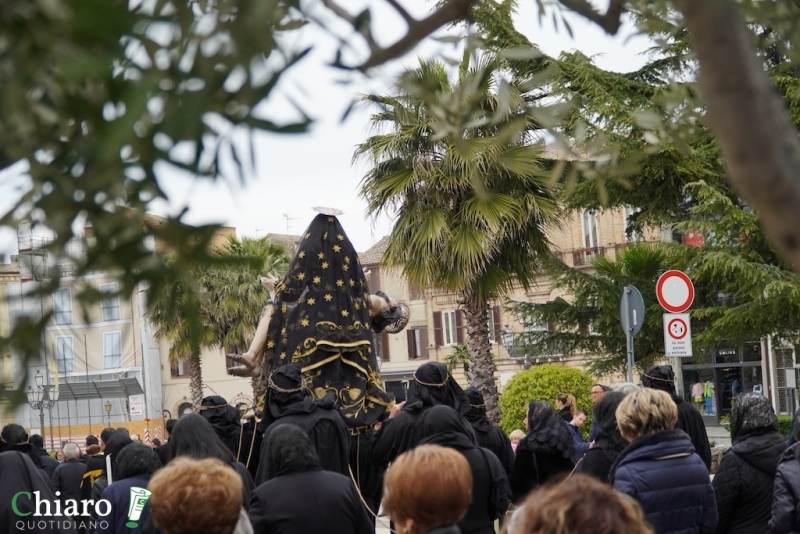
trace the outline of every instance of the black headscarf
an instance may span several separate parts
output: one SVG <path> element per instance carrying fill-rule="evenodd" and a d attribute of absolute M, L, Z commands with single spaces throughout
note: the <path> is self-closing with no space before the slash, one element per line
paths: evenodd
<path fill-rule="evenodd" d="M 675 384 L 675 375 L 670 365 L 662 365 L 658 366 L 654 366 L 646 370 L 641 376 L 641 381 L 643 386 L 649 388 L 667 392 L 675 400 L 680 397 L 676 396 Z"/>
<path fill-rule="evenodd" d="M 316 407 L 314 400 L 307 388 L 300 369 L 299 365 L 285 365 L 278 368 L 269 376 L 266 403 L 268 413 L 264 415 L 273 421 L 289 415 L 313 412 Z"/>
<path fill-rule="evenodd" d="M 269 436 L 267 446 L 269 467 L 273 478 L 294 473 L 321 470 L 320 461 L 314 446 L 306 432 L 296 425 L 290 424 L 280 424 L 272 430 Z"/>
<path fill-rule="evenodd" d="M 760 394 L 747 393 L 737 396 L 731 411 L 731 433 L 734 443 L 748 437 L 755 436 L 777 430 L 778 420 L 773 408 L 766 397 Z"/>
<path fill-rule="evenodd" d="M 528 433 L 518 446 L 518 450 L 534 449 L 537 444 L 546 445 L 559 451 L 566 458 L 571 458 L 574 447 L 574 435 L 567 425 L 568 425 L 547 401 L 530 401 L 528 409 Z"/>
<path fill-rule="evenodd" d="M 475 449 L 474 433 L 463 418 L 452 407 L 440 405 L 431 408 L 423 414 L 418 424 L 419 432 L 422 437 L 419 444 L 435 444 L 461 450 Z"/>
<path fill-rule="evenodd" d="M 493 427 L 486 415 L 485 402 L 482 394 L 477 388 L 469 387 L 465 392 L 470 404 L 470 409 L 464 414 L 464 418 L 469 421 L 475 431 L 481 434 L 488 434 Z"/>
<path fill-rule="evenodd" d="M 22 426 L 17 424 L 8 424 L 1 430 L 0 435 L 4 451 L 18 451 L 28 455 L 37 468 L 44 469 L 44 463 L 36 447 L 29 443 L 29 437 Z"/>
<path fill-rule="evenodd" d="M 622 437 L 616 421 L 616 409 L 625 397 L 625 394 L 616 391 L 612 391 L 605 394 L 596 404 L 593 411 L 593 418 L 597 423 L 598 431 L 595 441 L 594 448 L 602 451 L 605 456 L 609 461 L 614 462 L 621 451 L 628 446 L 628 442 Z"/>
<path fill-rule="evenodd" d="M 131 443 L 118 452 L 116 459 L 113 463 L 112 468 L 113 480 L 116 481 L 137 476 L 149 476 L 156 472 L 162 465 L 158 456 L 151 447 L 142 443 Z"/>
<path fill-rule="evenodd" d="M 115 432 L 111 436 L 106 444 L 106 447 L 104 452 L 106 457 L 110 456 L 110 460 L 112 465 L 112 474 L 113 476 L 114 465 L 118 459 L 120 453 L 124 448 L 133 443 L 132 439 L 119 432 Z"/>
<path fill-rule="evenodd" d="M 465 393 L 449 372 L 444 364 L 437 362 L 428 362 L 419 367 L 414 374 L 414 379 L 410 382 L 407 396 L 407 400 L 404 410 L 414 412 L 418 412 L 425 408 L 440 405 L 445 405 L 451 407 L 461 414 L 465 414 L 470 409 L 470 402 Z"/>
<path fill-rule="evenodd" d="M 229 405 L 226 399 L 218 395 L 203 397 L 199 414 L 204 418 L 209 421 L 215 432 L 235 456 L 238 452 L 238 448 L 241 431 L 241 424 L 239 412 L 235 407 Z"/>
<path fill-rule="evenodd" d="M 34 531 L 27 527 L 33 516 L 20 517 L 13 511 L 12 504 L 13 495 L 23 491 L 31 495 L 38 491 L 39 500 L 52 502 L 57 500 L 51 485 L 46 482 L 38 472 L 38 468 L 34 465 L 30 455 L 19 451 L 7 451 L 0 454 L 0 505 L 0 532 L 8 534 L 18 534 L 34 532 L 41 534 L 75 534 L 74 530 L 64 526 L 70 522 L 58 517 L 47 518 L 44 528 L 39 528 L 38 520 Z M 23 513 L 36 513 L 35 498 L 18 498 L 16 502 L 17 509 Z M 23 529 L 17 529 L 18 523 L 23 523 Z"/>

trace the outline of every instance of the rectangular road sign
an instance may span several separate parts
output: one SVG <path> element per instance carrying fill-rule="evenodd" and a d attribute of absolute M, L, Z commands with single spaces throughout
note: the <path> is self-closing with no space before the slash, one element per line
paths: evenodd
<path fill-rule="evenodd" d="M 682 313 L 680 314 L 663 314 L 665 350 L 666 356 L 673 357 L 692 357 L 691 327 L 689 314 Z"/>

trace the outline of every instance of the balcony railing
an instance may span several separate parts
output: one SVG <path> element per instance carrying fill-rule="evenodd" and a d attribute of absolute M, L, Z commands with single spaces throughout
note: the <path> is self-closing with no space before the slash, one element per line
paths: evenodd
<path fill-rule="evenodd" d="M 605 247 L 589 247 L 591 248 L 579 249 L 573 251 L 573 265 L 577 267 L 578 266 L 584 266 L 588 264 L 592 257 L 600 255 L 601 256 L 605 255 Z"/>

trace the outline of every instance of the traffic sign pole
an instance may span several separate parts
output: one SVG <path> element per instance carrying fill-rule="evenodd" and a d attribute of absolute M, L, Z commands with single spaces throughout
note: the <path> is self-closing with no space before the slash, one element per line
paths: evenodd
<path fill-rule="evenodd" d="M 627 350 L 627 366 L 628 382 L 633 382 L 634 349 L 634 344 L 633 340 L 634 336 L 633 331 L 633 324 L 629 322 L 625 327 L 626 342 Z M 631 301 L 631 295 L 632 291 L 630 286 L 625 286 L 623 296 L 623 313 L 625 317 L 630 317 Z"/>

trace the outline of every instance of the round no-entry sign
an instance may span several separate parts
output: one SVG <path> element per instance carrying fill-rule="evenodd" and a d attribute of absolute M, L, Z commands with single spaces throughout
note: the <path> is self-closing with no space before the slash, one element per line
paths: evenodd
<path fill-rule="evenodd" d="M 675 270 L 669 270 L 662 274 L 657 281 L 656 290 L 657 299 L 664 309 L 671 313 L 679 313 L 683 312 L 689 308 L 693 302 L 695 294 L 694 287 L 689 277 L 681 271 Z"/>

